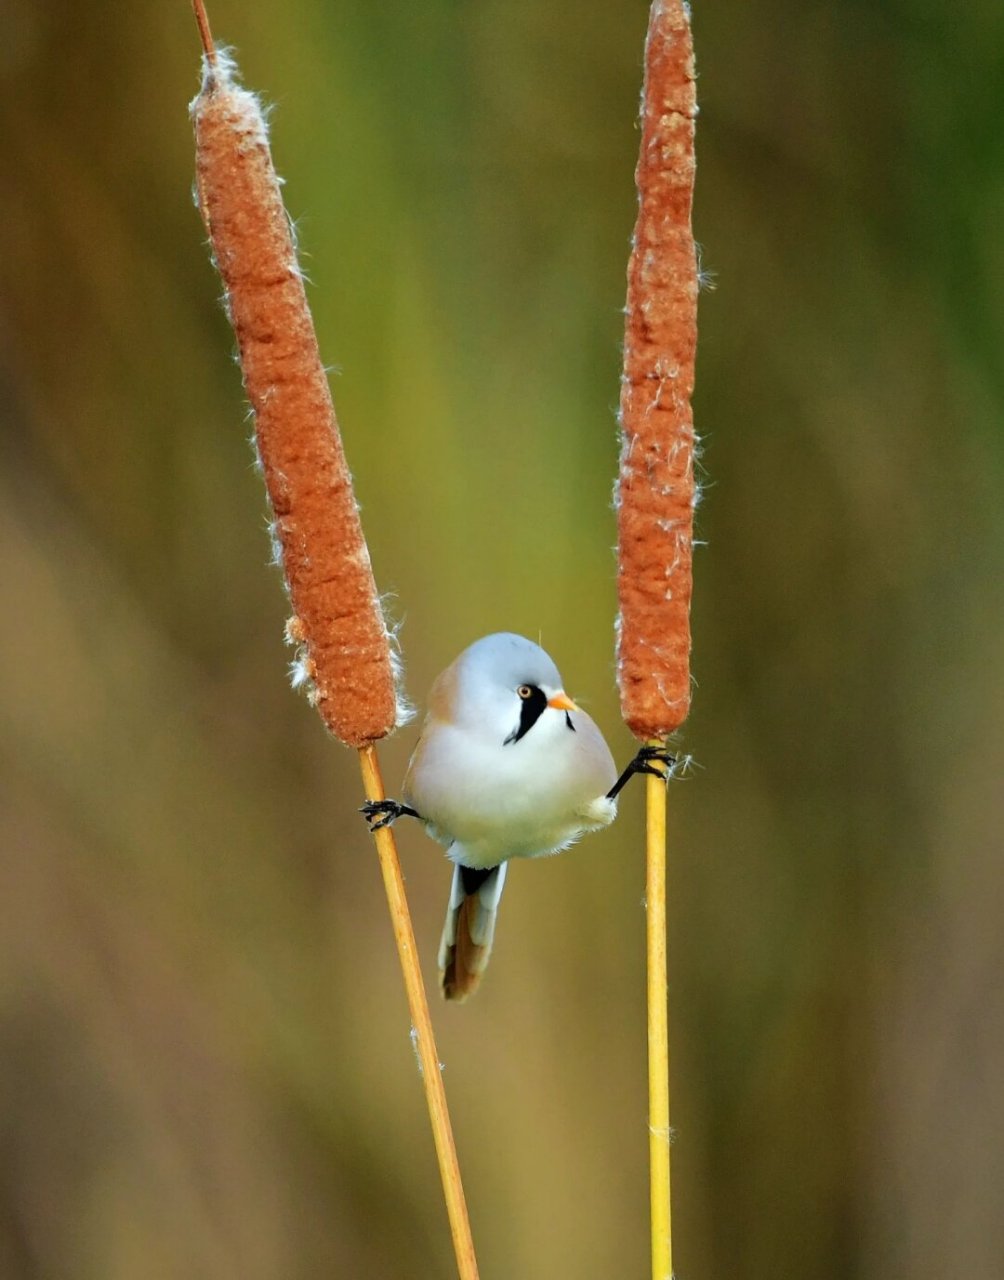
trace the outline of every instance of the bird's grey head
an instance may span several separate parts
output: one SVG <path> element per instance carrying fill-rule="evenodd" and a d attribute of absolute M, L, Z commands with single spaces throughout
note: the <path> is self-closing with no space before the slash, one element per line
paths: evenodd
<path fill-rule="evenodd" d="M 495 633 L 477 641 L 461 654 L 457 661 L 459 685 L 458 718 L 473 728 L 482 729 L 507 744 L 519 741 L 536 723 L 547 707 L 548 701 L 562 692 L 561 677 L 553 661 L 539 645 L 515 633 Z"/>

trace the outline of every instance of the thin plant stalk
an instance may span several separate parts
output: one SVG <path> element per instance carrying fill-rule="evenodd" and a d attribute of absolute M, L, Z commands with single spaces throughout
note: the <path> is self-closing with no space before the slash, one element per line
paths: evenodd
<path fill-rule="evenodd" d="M 646 781 L 646 898 L 650 1189 L 651 1247 L 652 1276 L 660 1280 L 672 1276 L 672 1247 L 668 1003 L 668 982 L 666 908 L 666 787 L 662 779 L 649 775 Z"/>
<path fill-rule="evenodd" d="M 273 515 L 273 543 L 294 611 L 286 637 L 298 647 L 293 683 L 305 685 L 328 730 L 358 751 L 366 799 L 385 798 L 374 743 L 392 730 L 403 712 L 395 681 L 395 658 L 380 604 L 287 216 L 270 154 L 264 117 L 256 98 L 237 84 L 232 61 L 216 50 L 202 0 L 192 0 L 204 50 L 203 85 L 191 108 L 195 128 L 198 201 L 225 289 L 227 308 L 236 335 L 245 388 L 254 413 L 256 446 Z M 374 835 L 404 980 L 460 1279 L 477 1280 L 478 1271 L 438 1056 L 393 834 L 387 827 Z"/>
<path fill-rule="evenodd" d="M 477 1280 L 478 1270 L 467 1210 L 429 1009 L 393 831 L 390 825 L 375 830 L 374 835 L 412 1020 L 414 1046 L 419 1060 L 459 1273 L 461 1280 Z M 369 745 L 358 750 L 366 800 L 379 801 L 386 798 L 375 747 Z"/>

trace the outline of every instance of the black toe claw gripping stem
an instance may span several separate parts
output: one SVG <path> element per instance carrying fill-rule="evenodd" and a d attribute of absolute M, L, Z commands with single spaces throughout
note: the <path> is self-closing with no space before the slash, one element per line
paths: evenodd
<path fill-rule="evenodd" d="M 406 816 L 420 817 L 416 810 L 407 805 L 391 799 L 386 799 L 379 801 L 368 801 L 359 809 L 370 825 L 370 830 L 375 831 L 393 824 L 399 817 Z"/>
<path fill-rule="evenodd" d="M 668 780 L 669 775 L 677 759 L 666 747 L 651 745 L 643 745 L 607 794 L 606 799 L 614 800 L 626 784 L 635 774 L 648 774 Z M 665 765 L 665 769 L 657 767 L 657 764 Z"/>

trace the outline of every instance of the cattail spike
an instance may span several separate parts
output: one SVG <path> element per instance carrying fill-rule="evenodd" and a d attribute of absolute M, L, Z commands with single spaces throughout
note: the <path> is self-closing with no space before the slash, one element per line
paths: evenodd
<path fill-rule="evenodd" d="M 662 739 L 684 722 L 690 706 L 690 611 L 695 439 L 691 406 L 696 349 L 697 260 L 691 228 L 696 100 L 688 6 L 681 0 L 654 0 L 646 44 L 641 147 L 636 173 L 640 207 L 629 262 L 620 418 L 622 442 L 617 498 L 619 555 L 618 675 L 623 717 L 634 734 L 642 740 Z"/>
<path fill-rule="evenodd" d="M 320 357 L 290 228 L 269 151 L 266 124 L 256 97 L 235 83 L 233 63 L 214 48 L 207 24 L 199 23 L 206 52 L 202 90 L 191 106 L 197 142 L 197 196 L 225 289 L 227 307 L 237 338 L 245 388 L 254 413 L 257 445 L 274 520 L 273 526 L 303 652 L 295 667 L 300 676 L 309 676 L 313 701 L 329 729 L 347 744 L 357 747 L 387 735 L 398 717 L 390 640 L 378 598 L 326 376 Z"/>

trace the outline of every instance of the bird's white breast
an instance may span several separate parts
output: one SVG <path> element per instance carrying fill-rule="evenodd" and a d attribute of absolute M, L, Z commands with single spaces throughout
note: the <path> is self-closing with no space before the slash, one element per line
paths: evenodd
<path fill-rule="evenodd" d="M 450 847 L 448 856 L 469 866 L 490 867 L 510 857 L 532 857 L 558 851 L 585 832 L 608 824 L 616 814 L 616 803 L 604 798 L 616 777 L 614 762 L 599 730 L 586 712 L 572 712 L 574 731 L 568 728 L 564 713 L 549 708 L 524 738 L 504 744 L 497 734 L 475 731 L 437 720 L 429 721 L 413 757 L 405 783 L 405 800 L 419 811 L 434 836 Z"/>

